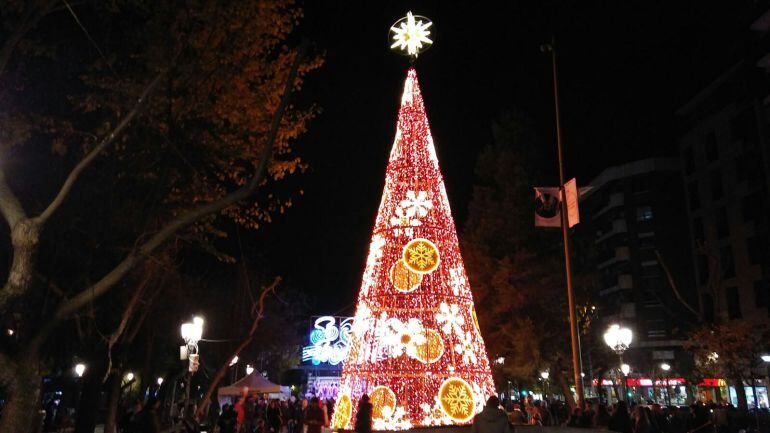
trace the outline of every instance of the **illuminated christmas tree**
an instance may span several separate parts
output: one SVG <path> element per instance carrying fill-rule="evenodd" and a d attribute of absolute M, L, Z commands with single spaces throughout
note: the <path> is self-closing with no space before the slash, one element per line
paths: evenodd
<path fill-rule="evenodd" d="M 387 166 L 385 185 L 374 228 L 352 328 L 348 336 L 350 351 L 342 372 L 340 391 L 332 423 L 334 428 L 352 428 L 358 399 L 365 393 L 370 396 L 373 406 L 373 422 L 375 430 L 398 430 L 416 426 L 468 424 L 482 408 L 486 399 L 495 393 L 489 362 L 476 317 L 472 295 L 460 253 L 456 231 L 414 68 L 408 71 L 400 107 L 395 139 Z"/>

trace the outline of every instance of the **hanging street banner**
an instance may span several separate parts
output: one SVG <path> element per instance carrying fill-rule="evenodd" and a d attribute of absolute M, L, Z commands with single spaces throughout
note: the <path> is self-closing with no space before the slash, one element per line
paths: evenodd
<path fill-rule="evenodd" d="M 558 187 L 535 187 L 535 226 L 540 227 L 561 227 L 561 219 L 560 192 Z M 579 223 L 578 190 L 575 177 L 565 184 L 565 188 L 568 220 L 570 228 Z"/>
<path fill-rule="evenodd" d="M 561 222 L 559 191 L 559 187 L 535 187 L 535 226 L 540 227 L 561 227 Z"/>
<path fill-rule="evenodd" d="M 568 220 L 568 226 L 571 228 L 580 222 L 578 203 L 578 190 L 575 178 L 571 178 L 565 185 L 566 204 Z"/>

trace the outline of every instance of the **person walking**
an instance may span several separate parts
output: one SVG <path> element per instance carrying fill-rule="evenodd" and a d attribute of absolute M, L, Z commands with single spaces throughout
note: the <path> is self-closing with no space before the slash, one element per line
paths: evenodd
<path fill-rule="evenodd" d="M 278 400 L 272 399 L 266 411 L 266 419 L 268 428 L 270 433 L 281 433 L 281 429 L 283 424 L 283 418 Z"/>
<path fill-rule="evenodd" d="M 500 402 L 497 396 L 491 396 L 483 409 L 474 419 L 472 427 L 472 433 L 510 433 L 510 427 L 508 423 L 508 419 L 504 411 L 500 407 Z"/>
<path fill-rule="evenodd" d="M 355 427 L 354 428 L 357 433 L 372 433 L 372 406 L 368 394 L 363 394 L 359 401 L 356 417 Z"/>

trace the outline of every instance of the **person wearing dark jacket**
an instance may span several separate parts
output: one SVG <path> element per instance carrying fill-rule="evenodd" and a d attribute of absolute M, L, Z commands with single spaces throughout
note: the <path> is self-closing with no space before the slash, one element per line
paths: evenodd
<path fill-rule="evenodd" d="M 355 430 L 358 433 L 372 433 L 372 406 L 368 395 L 364 394 L 359 401 L 359 403 L 356 415 Z"/>
<path fill-rule="evenodd" d="M 625 401 L 619 401 L 617 404 L 615 409 L 610 418 L 609 429 L 610 430 L 622 433 L 632 433 L 632 425 Z"/>
<path fill-rule="evenodd" d="M 474 419 L 472 429 L 472 433 L 510 433 L 510 428 L 506 414 L 499 408 L 500 402 L 496 396 L 490 396 L 484 408 Z"/>
<path fill-rule="evenodd" d="M 325 423 L 325 415 L 323 411 L 319 406 L 319 401 L 317 397 L 313 397 L 309 405 L 305 416 L 304 423 L 307 427 L 307 433 L 321 433 L 321 430 Z"/>

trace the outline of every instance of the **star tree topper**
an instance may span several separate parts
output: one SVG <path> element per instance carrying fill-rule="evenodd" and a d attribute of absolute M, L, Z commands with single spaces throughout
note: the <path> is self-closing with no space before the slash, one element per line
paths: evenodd
<path fill-rule="evenodd" d="M 434 42 L 428 37 L 431 33 L 429 29 L 433 24 L 428 18 L 421 16 L 414 16 L 410 10 L 406 16 L 398 20 L 390 29 L 390 37 L 393 42 L 390 48 L 399 53 L 415 58 L 422 52 L 428 49 Z"/>

